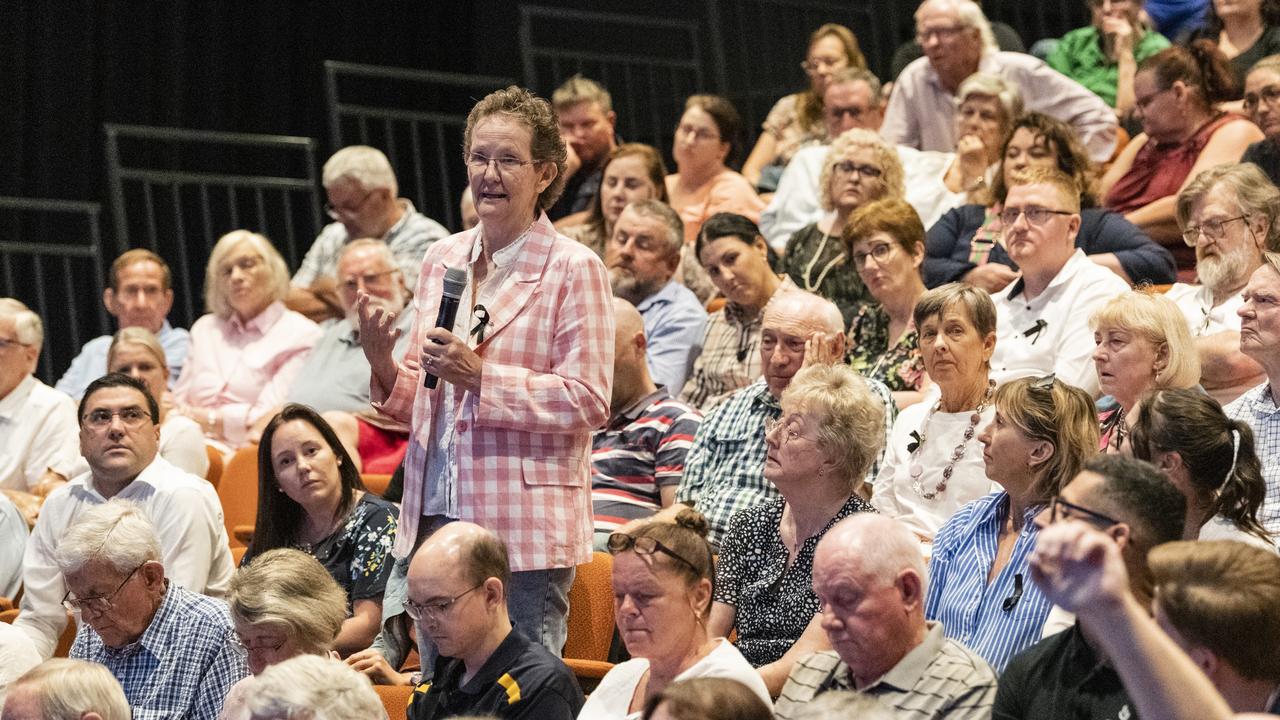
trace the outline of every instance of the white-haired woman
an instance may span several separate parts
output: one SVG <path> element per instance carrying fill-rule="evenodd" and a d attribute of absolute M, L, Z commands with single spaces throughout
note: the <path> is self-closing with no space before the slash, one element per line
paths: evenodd
<path fill-rule="evenodd" d="M 956 157 L 944 175 L 944 184 L 949 192 L 968 195 L 971 202 L 985 196 L 999 163 L 1004 138 L 1022 111 L 1022 101 L 1018 89 L 998 75 L 980 72 L 971 75 L 961 83 L 956 92 L 958 107 L 955 117 Z"/>
<path fill-rule="evenodd" d="M 232 448 L 246 444 L 249 429 L 264 415 L 283 404 L 288 389 L 321 331 L 313 321 L 286 308 L 283 301 L 288 292 L 290 279 L 283 259 L 265 236 L 245 230 L 236 230 L 221 237 L 211 252 L 205 276 L 205 297 L 208 313 L 192 325 L 190 354 L 173 394 L 174 408 L 199 423 L 207 436 Z"/>
<path fill-rule="evenodd" d="M 130 720 L 132 713 L 127 699 L 119 683 L 107 668 L 101 664 L 66 658 L 54 658 L 45 661 L 17 678 L 10 687 L 3 706 L 5 720 L 82 720 L 90 717 L 99 720 Z"/>
<path fill-rule="evenodd" d="M 768 424 L 765 477 L 777 487 L 781 495 L 735 514 L 721 543 L 714 598 L 708 629 L 712 637 L 728 636 L 736 627 L 738 649 L 760 672 L 772 694 L 779 693 L 796 659 L 830 646 L 821 625 L 820 604 L 812 588 L 812 556 L 821 537 L 838 521 L 854 513 L 873 510 L 857 493 L 865 475 L 883 447 L 885 405 L 850 367 L 842 365 L 815 365 L 798 371 L 781 397 L 781 418 Z"/>
<path fill-rule="evenodd" d="M 303 718 L 310 720 L 387 720 L 387 714 L 379 697 L 367 679 L 338 660 L 314 655 L 301 655 L 271 666 L 253 679 L 248 706 L 253 720 L 293 720 Z"/>

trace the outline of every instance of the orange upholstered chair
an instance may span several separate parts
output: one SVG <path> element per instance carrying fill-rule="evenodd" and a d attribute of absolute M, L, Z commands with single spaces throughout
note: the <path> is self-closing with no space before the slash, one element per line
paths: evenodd
<path fill-rule="evenodd" d="M 206 480 L 217 489 L 224 467 L 222 452 L 210 445 L 206 445 L 206 450 L 209 463 L 208 469 L 206 473 Z"/>
<path fill-rule="evenodd" d="M 11 624 L 15 621 L 20 611 L 16 608 L 6 609 L 7 610 L 0 611 L 0 622 Z"/>
<path fill-rule="evenodd" d="M 408 705 L 414 688 L 410 686 L 399 686 L 373 685 L 374 688 L 382 702 L 387 715 L 390 720 L 399 720 L 406 718 Z"/>
<path fill-rule="evenodd" d="M 224 520 L 231 546 L 236 547 L 246 545 L 245 540 L 236 538 L 235 529 L 240 526 L 252 527 L 256 520 L 258 496 L 258 476 L 257 445 L 239 449 L 225 467 L 217 490 L 224 514 Z"/>
<path fill-rule="evenodd" d="M 392 476 L 388 474 L 361 474 L 362 481 L 367 491 L 376 495 L 382 496 L 386 490 L 390 482 Z"/>
<path fill-rule="evenodd" d="M 578 566 L 574 582 L 569 593 L 568 633 L 563 655 L 564 661 L 579 679 L 580 683 L 593 685 L 614 666 L 607 661 L 614 632 L 613 595 L 611 584 L 612 556 L 604 552 L 595 552 L 590 563 Z"/>

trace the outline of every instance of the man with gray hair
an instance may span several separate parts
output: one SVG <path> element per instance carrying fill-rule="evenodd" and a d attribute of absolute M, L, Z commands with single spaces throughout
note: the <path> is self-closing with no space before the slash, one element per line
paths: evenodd
<path fill-rule="evenodd" d="M 1033 56 L 998 50 L 988 22 L 980 7 L 971 0 L 925 0 L 915 13 L 916 36 L 926 55 L 908 65 L 897 78 L 880 133 L 891 142 L 928 151 L 950 152 L 956 145 L 954 116 L 956 112 L 955 93 L 965 78 L 979 71 L 1002 76 L 1020 90 L 1026 111 L 1040 112 L 1066 122 L 1075 129 L 1095 162 L 1105 162 L 1113 153 L 1116 140 L 1117 120 L 1113 110 L 1097 96 Z"/>
<path fill-rule="evenodd" d="M 43 344 L 43 325 L 40 318 L 22 303 L 12 298 L 0 298 L 0 489 L 30 518 L 34 518 L 45 495 L 68 478 L 78 459 L 74 402 L 69 398 L 33 377 Z"/>
<path fill-rule="evenodd" d="M 119 681 L 136 717 L 216 719 L 231 687 L 248 674 L 244 653 L 236 643 L 229 611 L 225 603 L 185 589 L 167 580 L 157 532 L 140 507 L 122 499 L 113 499 L 84 512 L 61 539 L 54 557 L 68 589 L 61 602 L 70 610 L 80 612 L 81 625 L 71 650 L 71 657 L 101 664 Z"/>
<path fill-rule="evenodd" d="M 925 620 L 924 607 L 928 574 L 915 537 L 905 526 L 885 516 L 859 513 L 836 524 L 819 542 L 813 560 L 813 589 L 822 603 L 822 624 L 834 650 L 817 652 L 799 661 L 790 674 L 774 709 L 777 719 L 805 718 L 814 699 L 830 691 L 853 691 L 875 698 L 895 711 L 895 717 L 927 719 L 989 719 L 997 685 L 996 674 L 982 658 L 955 641 L 945 637 L 940 623 Z"/>
<path fill-rule="evenodd" d="M 699 352 L 707 321 L 707 313 L 693 292 L 673 279 L 683 248 L 683 224 L 678 214 L 666 204 L 655 200 L 643 200 L 628 205 L 619 216 L 605 252 L 613 294 L 632 303 L 643 317 L 649 370 L 655 382 L 674 393 L 680 391 Z"/>
<path fill-rule="evenodd" d="M 408 199 L 398 197 L 398 183 L 389 161 L 381 151 L 367 146 L 350 146 L 337 151 L 324 165 L 322 179 L 328 201 L 324 209 L 333 221 L 321 231 L 292 279 L 292 287 L 286 302 L 290 308 L 318 321 L 343 314 L 335 276 L 340 250 L 348 243 L 361 238 L 382 239 L 390 248 L 409 288 L 415 288 L 424 252 L 431 243 L 450 234 L 444 227 L 418 212 Z"/>

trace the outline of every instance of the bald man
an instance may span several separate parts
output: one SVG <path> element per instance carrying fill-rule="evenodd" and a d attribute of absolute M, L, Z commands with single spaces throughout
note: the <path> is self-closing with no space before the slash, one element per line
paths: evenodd
<path fill-rule="evenodd" d="M 827 691 L 853 691 L 876 698 L 907 718 L 990 718 L 996 690 L 996 675 L 984 660 L 955 641 L 945 638 L 941 624 L 925 620 L 924 607 L 927 574 L 916 538 L 904 525 L 885 516 L 859 513 L 836 524 L 819 543 L 814 556 L 813 587 L 823 606 L 823 626 L 834 650 L 817 652 L 799 661 L 793 669 L 774 709 L 779 719 L 804 717 L 811 701 Z"/>
<path fill-rule="evenodd" d="M 536 642 L 513 630 L 507 605 L 507 590 L 512 578 L 505 544 L 493 533 L 472 523 L 454 522 L 442 527 L 426 540 L 413 557 L 408 572 L 409 591 L 405 609 L 418 625 L 420 636 L 429 640 L 439 654 L 434 666 L 433 680 L 417 685 L 407 712 L 407 720 L 430 720 L 465 715 L 481 715 L 507 719 L 574 720 L 585 701 L 572 672 L 560 660 Z"/>

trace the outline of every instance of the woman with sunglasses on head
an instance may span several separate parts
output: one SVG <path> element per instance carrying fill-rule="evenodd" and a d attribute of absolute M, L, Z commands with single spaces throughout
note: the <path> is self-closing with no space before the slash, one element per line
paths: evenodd
<path fill-rule="evenodd" d="M 831 647 L 821 624 L 820 604 L 812 588 L 812 566 L 815 547 L 831 526 L 853 513 L 873 511 L 860 495 L 863 478 L 882 449 L 885 405 L 850 367 L 841 365 L 815 365 L 800 370 L 780 397 L 781 419 L 767 426 L 764 474 L 781 495 L 734 514 L 721 544 L 709 630 L 713 636 L 728 636 L 736 627 L 738 648 L 752 665 L 758 668 L 772 694 L 779 693 L 795 661 L 809 653 Z"/>
<path fill-rule="evenodd" d="M 682 510 L 674 523 L 649 522 L 628 533 L 613 533 L 607 544 L 613 559 L 612 580 L 616 625 L 631 659 L 612 668 L 588 698 L 579 716 L 585 720 L 634 720 L 640 718 L 647 703 L 675 681 L 698 677 L 726 677 L 745 684 L 767 704 L 772 701 L 760 676 L 729 641 L 708 631 L 708 618 L 714 586 L 713 552 L 706 539 L 707 521 L 694 510 Z"/>
<path fill-rule="evenodd" d="M 1156 465 L 1186 497 L 1185 539 L 1235 540 L 1276 550 L 1276 538 L 1265 530 L 1257 516 L 1268 491 L 1256 452 L 1253 433 L 1248 423 L 1227 418 L 1218 402 L 1196 389 L 1159 389 L 1146 394 L 1137 405 L 1130 429 L 1129 450 L 1133 456 Z"/>
<path fill-rule="evenodd" d="M 1004 488 L 960 508 L 936 534 L 930 564 L 925 617 L 942 623 L 946 636 L 960 641 L 985 659 L 999 674 L 1014 655 L 1038 641 L 1052 605 L 1031 581 L 1028 563 L 1039 529 L 1034 520 L 1098 449 L 1098 427 L 1093 399 L 1087 392 L 1050 377 L 1020 378 L 999 386 L 994 395 L 995 418 L 979 435 L 988 478 Z"/>

